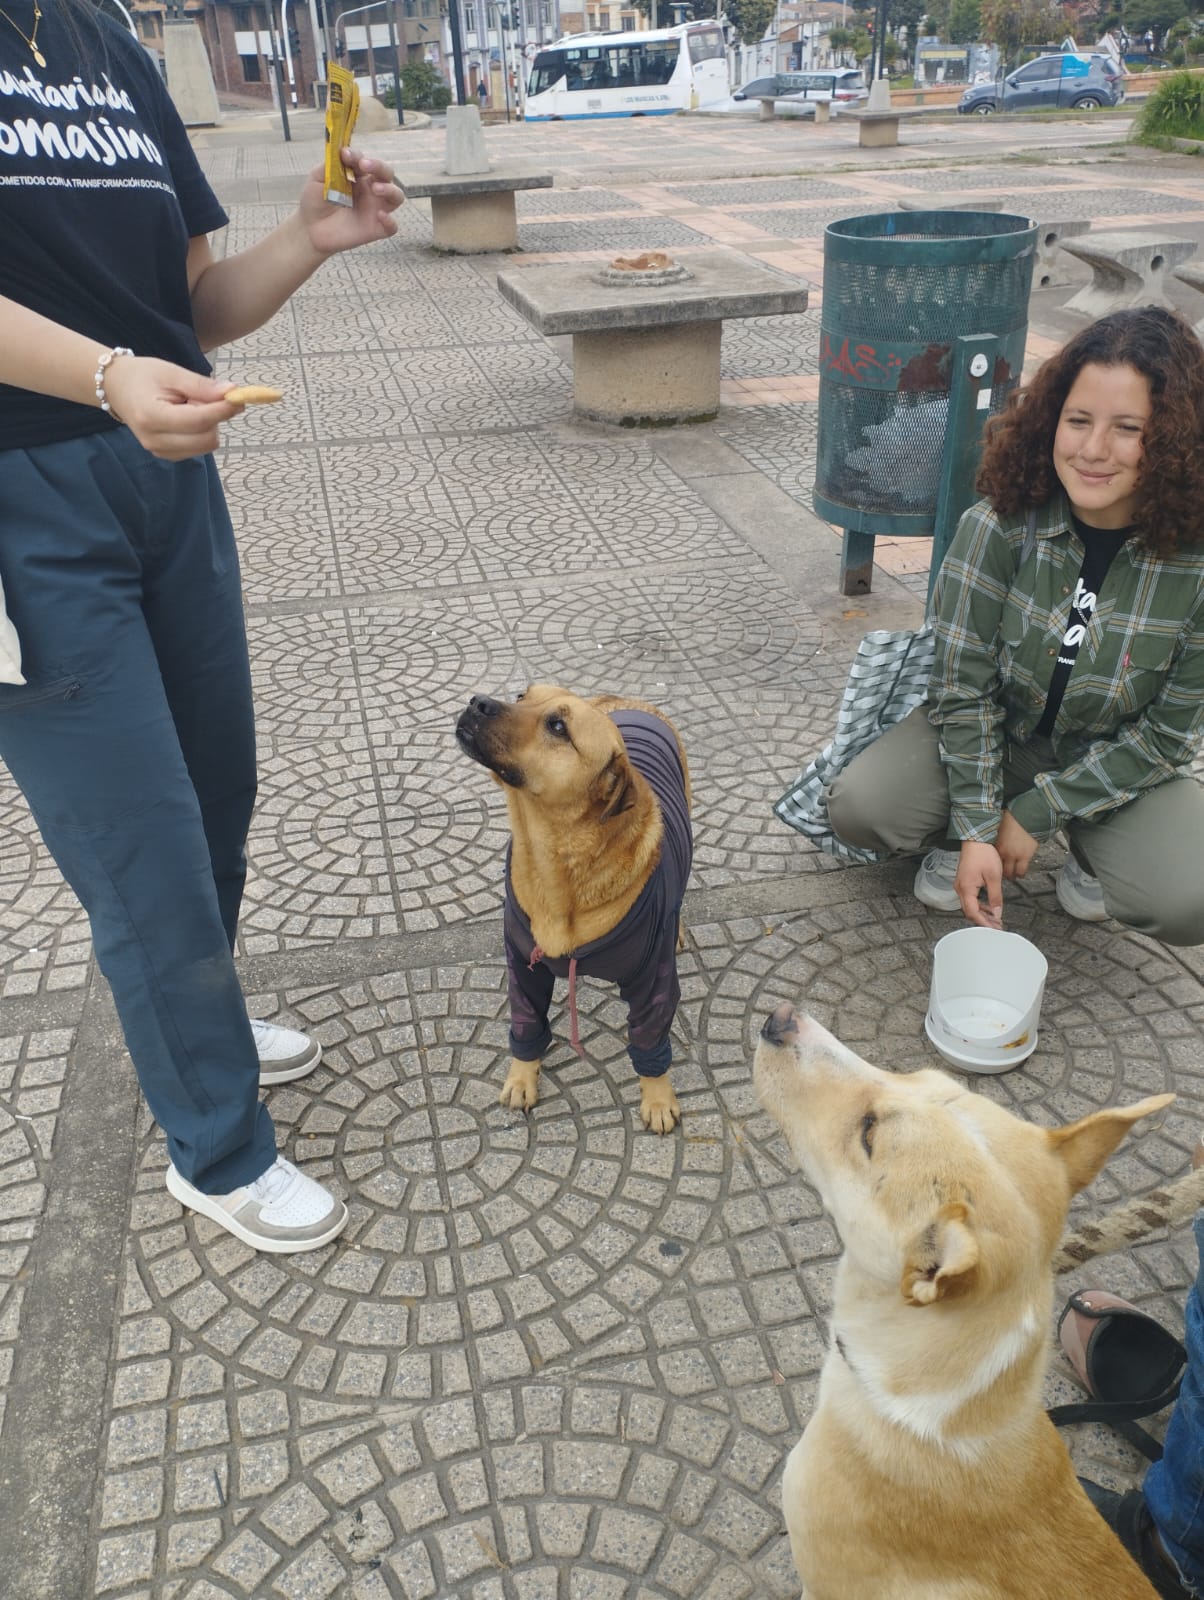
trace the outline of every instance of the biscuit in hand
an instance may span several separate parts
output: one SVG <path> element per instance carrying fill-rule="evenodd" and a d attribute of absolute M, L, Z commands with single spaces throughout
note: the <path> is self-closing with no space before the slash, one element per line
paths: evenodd
<path fill-rule="evenodd" d="M 274 388 L 262 385 L 243 385 L 230 389 L 222 398 L 229 403 L 240 405 L 268 404 L 278 402 L 283 398 L 282 392 Z"/>

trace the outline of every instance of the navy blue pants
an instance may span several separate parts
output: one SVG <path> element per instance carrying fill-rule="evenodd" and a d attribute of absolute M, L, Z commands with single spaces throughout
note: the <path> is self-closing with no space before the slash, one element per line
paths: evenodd
<path fill-rule="evenodd" d="M 1188 1297 L 1185 1316 L 1185 1338 L 1188 1360 L 1181 1389 L 1166 1430 L 1164 1457 L 1149 1468 L 1143 1483 L 1145 1498 L 1163 1542 L 1177 1566 L 1186 1587 L 1195 1595 L 1204 1595 L 1204 1209 L 1195 1215 L 1194 1228 L 1199 1260 L 1197 1279 Z"/>
<path fill-rule="evenodd" d="M 0 578 L 22 648 L 26 686 L 0 685 L 0 756 L 23 792 L 50 853 L 88 913 L 98 963 L 110 984 L 139 1082 L 181 1174 L 206 1192 L 224 1193 L 261 1175 L 275 1158 L 274 1127 L 258 1096 L 258 1060 L 231 954 L 245 876 L 245 843 L 256 791 L 253 715 L 237 552 L 213 458 L 168 463 L 149 456 L 125 428 L 78 440 L 0 453 Z"/>

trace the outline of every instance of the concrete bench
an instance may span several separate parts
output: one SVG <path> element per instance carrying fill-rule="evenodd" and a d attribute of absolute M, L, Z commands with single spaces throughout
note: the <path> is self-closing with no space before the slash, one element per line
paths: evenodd
<path fill-rule="evenodd" d="M 1093 279 L 1067 302 L 1065 309 L 1093 318 L 1119 309 L 1150 304 L 1171 307 L 1164 288 L 1167 272 L 1195 255 L 1196 242 L 1135 231 L 1100 232 L 1075 240 L 1066 240 L 1060 247 L 1092 268 Z"/>
<path fill-rule="evenodd" d="M 1042 219 L 1039 215 L 1036 219 L 1038 231 L 1032 287 L 1037 289 L 1068 284 L 1071 280 L 1056 260 L 1064 239 L 1081 235 L 1090 229 L 1089 219 Z M 898 202 L 899 209 L 904 211 L 937 210 L 957 210 L 997 212 L 1002 211 L 1002 200 L 997 198 L 965 198 L 959 195 L 932 195 L 901 198 Z"/>
<path fill-rule="evenodd" d="M 798 279 L 732 251 L 716 250 L 678 255 L 673 266 L 686 269 L 690 276 L 655 284 L 631 274 L 628 282 L 599 281 L 607 262 L 550 263 L 503 271 L 496 277 L 500 294 L 546 337 L 571 334 L 575 414 L 589 419 L 627 426 L 667 425 L 713 419 L 719 408 L 721 331 L 726 318 L 795 314 L 807 309 L 809 286 Z"/>
<path fill-rule="evenodd" d="M 1172 275 L 1178 280 L 1195 290 L 1204 293 L 1204 264 L 1194 263 L 1189 265 L 1175 267 Z M 1204 316 L 1195 323 L 1195 331 L 1204 340 Z"/>
<path fill-rule="evenodd" d="M 1062 287 L 1073 281 L 1058 258 L 1068 239 L 1079 237 L 1088 232 L 1091 226 L 1090 220 L 1080 218 L 1046 219 L 1038 218 L 1037 252 L 1033 278 L 1033 288 Z"/>
<path fill-rule="evenodd" d="M 552 173 L 500 167 L 488 171 L 457 175 L 433 167 L 408 169 L 396 176 L 407 197 L 431 199 L 434 248 L 464 254 L 505 251 L 517 248 L 518 239 L 515 191 L 553 187 Z"/>
<path fill-rule="evenodd" d="M 899 125 L 901 119 L 925 115 L 925 107 L 896 107 L 887 110 L 851 109 L 843 114 L 857 119 L 859 123 L 859 148 L 880 148 L 897 146 L 899 141 Z"/>
<path fill-rule="evenodd" d="M 759 101 L 759 120 L 763 122 L 773 120 L 775 116 L 775 104 L 783 101 L 796 106 L 811 104 L 815 109 L 815 124 L 820 125 L 827 124 L 831 118 L 831 102 L 827 100 L 808 101 L 786 95 L 780 96 L 756 96 L 748 97 Z"/>

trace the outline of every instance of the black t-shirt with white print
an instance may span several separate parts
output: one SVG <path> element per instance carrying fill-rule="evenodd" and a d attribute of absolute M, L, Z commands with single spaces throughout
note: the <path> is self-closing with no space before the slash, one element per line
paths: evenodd
<path fill-rule="evenodd" d="M 95 24 L 64 20 L 64 0 L 43 0 L 36 43 L 47 64 L 39 67 L 16 27 L 0 17 L 0 294 L 107 346 L 122 345 L 205 374 L 210 370 L 193 331 L 185 265 L 189 239 L 224 226 L 227 219 L 202 173 L 154 62 L 130 33 L 97 12 Z M 0 451 L 80 437 L 115 424 L 98 409 L 0 384 Z M 28 35 L 33 29 L 32 0 L 9 0 L 3 9 Z"/>
<path fill-rule="evenodd" d="M 1096 606 L 1099 592 L 1114 558 L 1134 530 L 1131 526 L 1116 530 L 1098 529 L 1085 524 L 1072 513 L 1071 519 L 1085 549 L 1083 565 L 1070 602 L 1069 615 L 1051 678 L 1044 711 L 1033 736 L 1048 738 L 1051 734 L 1075 660 Z"/>

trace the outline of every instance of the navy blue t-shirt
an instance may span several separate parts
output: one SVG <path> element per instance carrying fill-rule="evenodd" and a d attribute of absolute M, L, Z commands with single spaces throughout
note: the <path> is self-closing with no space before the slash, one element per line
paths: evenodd
<path fill-rule="evenodd" d="M 186 273 L 188 240 L 222 227 L 228 220 L 203 174 L 157 69 L 133 35 L 104 16 L 69 24 L 62 15 L 64 0 L 44 0 L 36 42 L 48 65 L 39 67 L 17 29 L 0 18 L 0 294 L 107 346 L 125 345 L 141 356 L 154 356 L 203 374 L 210 371 L 193 329 Z M 0 384 L 0 450 L 72 439 L 116 425 L 98 409 Z M 27 35 L 33 30 L 32 0 L 11 0 L 3 7 Z"/>

